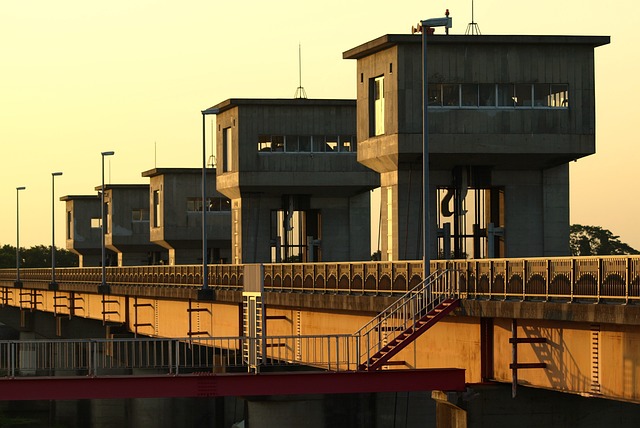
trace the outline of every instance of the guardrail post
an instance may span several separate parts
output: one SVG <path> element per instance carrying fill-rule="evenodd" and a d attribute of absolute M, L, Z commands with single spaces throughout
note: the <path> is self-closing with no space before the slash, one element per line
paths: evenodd
<path fill-rule="evenodd" d="M 492 300 L 493 279 L 494 275 L 494 262 L 492 259 L 489 263 L 488 280 L 488 300 Z M 505 292 L 505 300 L 506 298 L 506 283 L 504 288 Z"/>
<path fill-rule="evenodd" d="M 549 301 L 549 291 L 551 279 L 551 260 L 547 259 L 545 264 L 545 268 L 546 272 L 545 273 L 545 301 Z"/>
<path fill-rule="evenodd" d="M 180 343 L 177 339 L 176 341 L 175 352 L 175 375 L 178 375 L 179 373 L 180 361 Z"/>
<path fill-rule="evenodd" d="M 8 348 L 9 374 L 11 378 L 15 377 L 16 352 L 16 344 L 15 342 L 11 342 Z"/>
<path fill-rule="evenodd" d="M 93 340 L 89 340 L 88 349 L 88 376 L 96 376 L 97 372 L 97 351 L 95 348 L 96 344 Z"/>
<path fill-rule="evenodd" d="M 598 265 L 597 286 L 597 302 L 599 303 L 601 300 L 601 287 L 603 274 L 602 263 L 602 258 L 598 258 Z"/>
<path fill-rule="evenodd" d="M 572 258 L 571 262 L 570 275 L 570 302 L 573 302 L 574 298 L 574 287 L 576 275 L 575 274 L 576 262 L 576 258 Z"/>
<path fill-rule="evenodd" d="M 168 348 L 167 352 L 168 358 L 169 374 L 173 374 L 173 363 L 172 346 L 173 340 L 168 340 Z"/>
<path fill-rule="evenodd" d="M 522 275 L 522 301 L 524 302 L 526 299 L 526 294 L 527 274 L 527 263 L 526 259 L 523 259 L 522 264 L 523 262 Z M 507 283 L 505 283 L 505 290 L 507 286 Z M 505 277 L 507 276 L 507 272 L 505 272 Z"/>
<path fill-rule="evenodd" d="M 627 256 L 626 260 L 625 273 L 625 304 L 629 304 L 629 291 L 631 274 L 631 258 Z"/>

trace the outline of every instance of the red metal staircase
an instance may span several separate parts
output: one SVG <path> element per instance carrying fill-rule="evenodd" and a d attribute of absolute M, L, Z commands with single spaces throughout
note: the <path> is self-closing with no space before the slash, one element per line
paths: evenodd
<path fill-rule="evenodd" d="M 389 363 L 389 360 L 459 305 L 459 298 L 453 271 L 440 271 L 433 274 L 413 289 L 408 292 L 354 334 L 359 337 L 360 354 L 360 370 L 376 370 Z"/>

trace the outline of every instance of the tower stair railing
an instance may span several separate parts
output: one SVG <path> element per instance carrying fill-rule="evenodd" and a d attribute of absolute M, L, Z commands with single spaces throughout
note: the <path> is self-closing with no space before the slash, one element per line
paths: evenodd
<path fill-rule="evenodd" d="M 376 370 L 387 364 L 389 360 L 459 305 L 459 291 L 457 278 L 458 272 L 446 269 L 434 272 L 424 280 L 375 317 L 354 334 L 358 339 L 360 370 Z"/>

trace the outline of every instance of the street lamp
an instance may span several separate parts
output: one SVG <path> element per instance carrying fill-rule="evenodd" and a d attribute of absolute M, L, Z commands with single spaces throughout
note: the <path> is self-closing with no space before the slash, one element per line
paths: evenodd
<path fill-rule="evenodd" d="M 22 283 L 20 279 L 20 253 L 19 230 L 19 192 L 26 189 L 26 187 L 22 186 L 16 188 L 16 279 L 13 285 L 17 288 L 22 288 Z"/>
<path fill-rule="evenodd" d="M 102 169 L 101 200 L 101 277 L 102 279 L 100 287 L 99 285 L 99 290 L 102 294 L 106 294 L 109 292 L 109 288 L 106 282 L 106 262 L 105 239 L 105 208 L 104 195 L 105 191 L 104 180 L 104 158 L 107 156 L 111 156 L 115 154 L 114 151 L 107 151 L 101 153 L 102 159 Z"/>
<path fill-rule="evenodd" d="M 198 300 L 213 300 L 213 290 L 209 289 L 208 278 L 208 256 L 207 239 L 206 209 L 207 207 L 206 202 L 207 198 L 206 185 L 206 125 L 205 121 L 207 115 L 216 115 L 220 112 L 218 108 L 209 108 L 209 109 L 201 111 L 202 115 L 202 198 L 202 258 L 203 262 L 202 287 L 198 292 Z"/>
<path fill-rule="evenodd" d="M 52 233 L 51 256 L 51 264 L 52 268 L 51 273 L 51 281 L 49 287 L 50 290 L 57 290 L 57 285 L 55 274 L 55 265 L 56 267 L 55 258 L 56 254 L 55 239 L 55 177 L 63 175 L 63 172 L 54 172 L 50 175 L 52 175 L 52 222 L 51 220 L 52 228 Z"/>
<path fill-rule="evenodd" d="M 429 160 L 428 137 L 428 83 L 427 60 L 427 40 L 428 28 L 433 27 L 442 27 L 451 28 L 452 24 L 452 18 L 448 17 L 448 10 L 445 17 L 428 19 L 420 21 L 422 36 L 422 58 L 423 114 L 423 220 L 422 226 L 423 238 L 423 273 L 425 280 L 430 274 L 430 265 L 429 212 Z"/>

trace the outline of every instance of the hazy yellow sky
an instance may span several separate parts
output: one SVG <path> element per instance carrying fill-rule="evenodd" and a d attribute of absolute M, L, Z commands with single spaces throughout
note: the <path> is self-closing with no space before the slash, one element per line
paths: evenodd
<path fill-rule="evenodd" d="M 298 44 L 302 43 L 303 85 L 310 98 L 355 98 L 356 62 L 342 59 L 342 52 L 386 33 L 407 33 L 421 19 L 441 16 L 448 7 L 454 24 L 451 34 L 464 34 L 471 17 L 471 1 L 341 1 L 303 2 L 287 0 L 227 2 L 209 1 L 118 0 L 107 2 L 80 0 L 6 0 L 0 3 L 0 98 L 0 245 L 16 243 L 16 186 L 27 186 L 20 194 L 20 245 L 51 244 L 51 172 L 62 171 L 64 175 L 56 179 L 56 244 L 64 247 L 64 203 L 57 201 L 61 195 L 95 194 L 94 187 L 100 184 L 101 151 L 116 151 L 107 166 L 112 183 L 146 183 L 139 173 L 154 167 L 199 167 L 201 163 L 201 110 L 231 97 L 292 98 L 298 85 Z M 637 130 L 640 119 L 635 100 L 640 99 L 640 31 L 637 27 L 640 2 L 627 0 L 607 5 L 600 1 L 584 0 L 517 2 L 475 0 L 475 19 L 483 34 L 580 35 L 610 35 L 612 44 L 596 49 L 597 154 L 571 164 L 571 223 L 600 225 L 621 236 L 622 240 L 640 250 L 640 200 L 637 196 L 640 145 Z"/>

